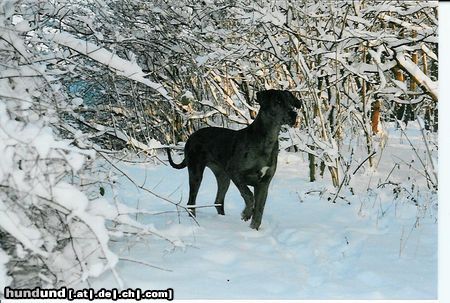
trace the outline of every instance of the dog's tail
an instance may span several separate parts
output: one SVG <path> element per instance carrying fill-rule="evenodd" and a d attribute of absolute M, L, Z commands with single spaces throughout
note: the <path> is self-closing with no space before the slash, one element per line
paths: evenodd
<path fill-rule="evenodd" d="M 186 158 L 184 158 L 182 162 L 178 164 L 174 163 L 172 159 L 170 150 L 168 147 L 166 150 L 168 157 L 169 162 L 172 167 L 176 169 L 182 169 L 186 167 L 187 165 Z"/>

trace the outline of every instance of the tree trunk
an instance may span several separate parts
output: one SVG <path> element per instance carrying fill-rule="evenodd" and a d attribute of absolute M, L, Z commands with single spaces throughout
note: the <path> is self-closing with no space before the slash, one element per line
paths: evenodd
<path fill-rule="evenodd" d="M 379 128 L 380 118 L 381 102 L 382 101 L 378 100 L 374 102 L 372 106 L 372 115 L 371 120 L 372 130 L 373 134 L 377 134 L 380 130 Z"/>
<path fill-rule="evenodd" d="M 309 167 L 309 172 L 310 182 L 314 182 L 316 179 L 316 172 L 315 157 L 312 153 L 308 153 Z M 311 149 L 314 149 L 314 146 L 310 146 Z"/>

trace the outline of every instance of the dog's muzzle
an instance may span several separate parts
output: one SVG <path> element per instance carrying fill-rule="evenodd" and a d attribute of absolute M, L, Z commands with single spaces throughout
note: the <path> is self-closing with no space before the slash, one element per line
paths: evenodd
<path fill-rule="evenodd" d="M 296 122 L 297 116 L 297 112 L 295 111 L 291 111 L 290 110 L 289 115 L 288 121 L 286 121 L 289 126 L 294 126 Z"/>

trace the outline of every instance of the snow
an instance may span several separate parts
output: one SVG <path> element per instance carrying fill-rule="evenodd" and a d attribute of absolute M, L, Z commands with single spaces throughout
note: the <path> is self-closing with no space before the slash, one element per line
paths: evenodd
<path fill-rule="evenodd" d="M 4 202 L 0 199 L 0 227 L 5 231 L 13 235 L 19 241 L 28 249 L 37 254 L 44 257 L 48 257 L 48 253 L 39 248 L 39 246 L 36 242 L 42 244 L 40 240 L 40 235 L 37 230 L 32 229 L 27 227 L 13 211 L 9 210 Z"/>
<path fill-rule="evenodd" d="M 76 187 L 72 185 L 62 181 L 52 188 L 52 193 L 54 201 L 62 206 L 66 209 L 72 211 L 73 214 L 76 214 L 84 212 L 89 202 L 85 194 L 80 191 Z"/>
<path fill-rule="evenodd" d="M 195 58 L 195 62 L 196 61 L 198 66 L 200 67 L 206 63 L 210 57 L 210 55 L 206 55 L 202 56 L 198 56 Z"/>
<path fill-rule="evenodd" d="M 124 178 L 119 180 L 118 199 L 132 208 L 137 207 L 143 211 L 138 220 L 144 224 L 150 224 L 156 231 L 170 239 L 179 238 L 185 245 L 176 246 L 164 239 L 142 237 L 134 241 L 114 241 L 113 252 L 125 260 L 139 260 L 143 262 L 118 262 L 117 271 L 127 287 L 147 289 L 174 289 L 176 299 L 437 299 L 437 197 L 424 188 L 415 170 L 404 164 L 392 172 L 390 181 L 397 182 L 406 188 L 422 188 L 417 193 L 417 206 L 402 192 L 395 198 L 395 190 L 388 185 L 376 187 L 384 179 L 398 157 L 408 161 L 415 158 L 401 132 L 389 126 L 389 144 L 381 155 L 378 171 L 362 167 L 351 182 L 355 195 L 343 190 L 346 200 L 337 199 L 337 203 L 329 202 L 334 190 L 328 177 L 313 183 L 308 182 L 307 156 L 300 153 L 281 152 L 277 171 L 270 187 L 261 229 L 256 231 L 249 228 L 249 223 L 241 221 L 240 216 L 244 204 L 238 190 L 232 184 L 225 200 L 225 216 L 217 215 L 214 207 L 197 208 L 199 226 L 183 212 L 175 213 L 173 205 L 141 192 Z M 187 170 L 176 170 L 164 165 L 143 164 L 139 165 L 121 164 L 121 168 L 136 181 L 173 200 L 185 204 L 188 194 Z M 216 191 L 216 183 L 211 171 L 206 170 L 197 200 L 198 205 L 212 206 Z M 90 283 L 97 289 L 114 287 L 113 275 L 106 273 Z M 417 147 L 422 137 L 416 123 L 410 123 L 406 131 Z M 160 271 L 152 266 L 143 266 L 144 262 L 165 269 Z M 354 156 L 362 161 L 365 155 Z"/>
<path fill-rule="evenodd" d="M 66 156 L 65 154 L 65 158 L 67 162 L 71 167 L 74 172 L 76 172 L 80 170 L 83 166 L 85 162 L 85 157 L 82 155 L 78 153 L 74 152 L 69 152 Z"/>
<path fill-rule="evenodd" d="M 4 288 L 10 284 L 12 279 L 7 275 L 8 270 L 6 266 L 6 265 L 10 258 L 9 257 L 0 247 L 0 289 L 3 291 Z"/>
<path fill-rule="evenodd" d="M 72 100 L 72 104 L 76 106 L 78 106 L 82 105 L 84 101 L 83 100 L 82 98 L 76 97 L 78 98 L 73 98 Z"/>
<path fill-rule="evenodd" d="M 85 194 L 74 186 L 65 182 L 59 182 L 52 190 L 54 201 L 70 211 L 69 219 L 74 216 L 82 220 L 96 237 L 102 251 L 107 261 L 106 264 L 96 262 L 89 270 L 89 275 L 97 276 L 108 268 L 113 269 L 119 260 L 116 255 L 111 251 L 108 245 L 109 239 L 109 235 L 105 223 L 105 219 L 103 215 L 94 215 L 86 211 L 89 203 L 88 199 Z M 115 275 L 116 281 L 118 281 L 120 287 L 122 287 L 122 281 Z M 113 275 L 116 272 L 113 270 Z"/>
<path fill-rule="evenodd" d="M 0 38 L 3 40 L 7 41 L 9 44 L 13 46 L 16 51 L 20 53 L 20 55 L 24 58 L 29 58 L 30 56 L 26 49 L 26 47 L 24 44 L 22 39 L 13 31 L 6 27 L 3 27 L 1 32 L 0 30 Z M 0 21 L 4 21 L 1 15 L 0 17 Z"/>

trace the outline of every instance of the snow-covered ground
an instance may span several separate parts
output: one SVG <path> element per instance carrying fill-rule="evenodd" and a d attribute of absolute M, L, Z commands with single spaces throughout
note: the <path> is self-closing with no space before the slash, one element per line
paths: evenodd
<path fill-rule="evenodd" d="M 139 221 L 149 224 L 174 243 L 155 237 L 137 237 L 134 242 L 120 240 L 112 244 L 114 251 L 124 260 L 118 264 L 118 271 L 128 288 L 161 289 L 174 288 L 175 299 L 437 299 L 437 197 L 427 190 L 418 171 L 414 170 L 417 160 L 408 143 L 397 131 L 390 131 L 387 148 L 383 152 L 376 172 L 367 169 L 367 164 L 352 178 L 353 196 L 347 188 L 340 195 L 346 199 L 337 199 L 337 203 L 331 203 L 329 199 L 335 191 L 327 177 L 313 183 L 308 182 L 308 161 L 303 153 L 281 152 L 277 172 L 271 184 L 260 231 L 250 230 L 248 222 L 241 221 L 240 216 L 244 203 L 237 189 L 231 184 L 225 200 L 225 216 L 219 216 L 213 207 L 199 208 L 197 218 L 199 226 L 183 212 L 177 213 L 172 205 L 138 189 L 125 178 L 120 178 L 121 190 L 117 193 L 122 203 L 141 209 L 160 213 L 151 215 L 138 214 Z M 175 170 L 168 166 L 149 164 L 129 165 L 121 164 L 123 169 L 139 184 L 185 205 L 188 194 L 187 170 Z M 211 205 L 215 197 L 216 185 L 212 171 L 206 170 L 197 201 L 199 205 Z M 408 192 L 394 190 L 395 186 L 376 187 L 387 178 L 396 161 L 401 165 L 392 170 L 389 180 L 415 192 L 417 205 L 408 196 Z M 93 288 L 108 288 L 117 287 L 112 274 L 106 273 L 99 278 L 90 281 Z M 409 133 L 415 142 L 420 142 L 420 133 L 414 131 Z"/>

